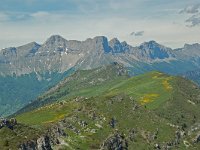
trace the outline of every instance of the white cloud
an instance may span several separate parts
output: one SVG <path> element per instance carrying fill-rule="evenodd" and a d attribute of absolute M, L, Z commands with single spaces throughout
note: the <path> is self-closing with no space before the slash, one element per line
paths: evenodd
<path fill-rule="evenodd" d="M 200 10 L 200 4 L 192 4 L 194 5 L 190 5 L 181 10 L 180 13 L 184 13 L 193 14 L 198 13 Z"/>
<path fill-rule="evenodd" d="M 185 14 L 189 14 L 189 18 L 188 18 L 184 21 L 188 24 L 185 25 L 188 27 L 194 27 L 200 25 L 200 3 L 196 3 L 198 4 L 189 5 L 180 11 L 180 14 L 187 13 Z"/>
<path fill-rule="evenodd" d="M 137 32 L 133 32 L 129 35 L 133 36 L 137 36 L 135 37 L 139 36 L 143 36 L 144 35 L 144 31 L 135 31 Z"/>
<path fill-rule="evenodd" d="M 191 27 L 192 27 L 200 25 L 200 14 L 196 14 L 198 15 L 194 15 L 189 18 L 184 22 L 188 23 L 190 24 L 186 26 Z"/>

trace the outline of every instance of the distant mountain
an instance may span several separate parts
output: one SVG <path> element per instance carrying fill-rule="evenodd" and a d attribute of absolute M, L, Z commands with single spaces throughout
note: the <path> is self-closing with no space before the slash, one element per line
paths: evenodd
<path fill-rule="evenodd" d="M 32 98 L 34 98 L 50 87 L 54 85 L 67 76 L 69 71 L 72 72 L 79 69 L 83 70 L 96 68 L 116 62 L 125 66 L 129 71 L 129 75 L 136 75 L 155 70 L 174 75 L 184 75 L 186 72 L 200 69 L 200 44 L 193 44 L 191 45 L 187 44 L 182 48 L 173 50 L 173 49 L 161 45 L 155 41 L 144 42 L 139 47 L 133 47 L 125 42 L 121 42 L 116 38 L 109 40 L 103 36 L 98 36 L 93 38 L 89 38 L 84 41 L 67 40 L 58 35 L 54 35 L 49 38 L 41 45 L 34 42 L 18 47 L 7 48 L 0 51 L 0 80 L 2 85 L 6 85 L 7 77 L 12 78 L 12 84 L 0 92 L 0 105 L 5 108 L 0 109 L 0 114 L 5 115 L 5 110 L 9 109 L 16 110 L 12 104 L 5 107 L 4 105 L 7 101 L 11 102 L 18 101 L 19 105 L 17 108 L 29 103 Z M 21 97 L 17 98 L 13 94 L 9 94 L 11 86 L 14 89 L 24 89 L 21 87 L 26 87 L 27 91 L 32 91 L 34 97 L 28 97 L 26 92 L 20 92 Z M 34 82 L 36 77 L 38 83 L 45 84 L 42 86 L 33 86 L 30 84 L 22 85 L 16 84 L 15 80 L 29 80 L 29 84 Z M 26 96 L 26 99 L 21 98 Z"/>
<path fill-rule="evenodd" d="M 66 40 L 59 36 L 51 36 L 43 45 L 39 45 L 35 43 L 31 43 L 21 47 L 4 49 L 0 52 L 0 56 L 1 60 L 0 68 L 1 72 L 0 73 L 2 76 L 15 74 L 15 75 L 19 76 L 23 74 L 28 74 L 33 72 L 37 73 L 50 72 L 64 72 L 75 65 L 77 61 L 80 57 L 80 53 L 78 50 L 74 50 L 70 48 L 68 50 L 67 45 L 68 45 Z"/>
<path fill-rule="evenodd" d="M 180 56 L 184 57 L 182 56 L 188 57 L 188 59 L 196 57 L 199 57 L 200 53 L 200 44 L 196 43 L 194 44 L 185 44 L 183 48 L 178 49 L 174 50 L 177 51 L 174 53 L 178 56 L 176 57 L 182 57 Z M 183 57 L 182 59 L 184 59 Z"/>
<path fill-rule="evenodd" d="M 138 55 L 138 57 L 144 60 L 146 59 L 147 60 L 151 60 L 149 61 L 154 60 L 161 59 L 161 60 L 165 59 L 169 59 L 169 58 L 173 59 L 174 57 L 174 55 L 171 48 L 168 48 L 163 46 L 159 44 L 154 41 L 148 41 L 150 42 L 146 42 L 140 45 L 139 48 L 138 53 L 141 55 Z"/>
<path fill-rule="evenodd" d="M 178 73 L 182 73 L 188 71 L 192 71 L 193 69 L 199 68 L 200 61 L 200 44 L 196 44 L 190 45 L 186 44 L 183 48 L 172 50 L 172 49 L 159 44 L 155 41 L 144 42 L 139 47 L 133 47 L 125 42 L 121 42 L 116 38 L 109 41 L 105 36 L 99 36 L 92 39 L 88 39 L 84 41 L 67 40 L 62 37 L 58 35 L 54 35 L 47 39 L 47 40 L 44 44 L 40 45 L 34 42 L 20 47 L 3 49 L 0 53 L 0 75 L 15 75 L 19 76 L 23 74 L 28 74 L 34 72 L 44 72 L 48 71 L 57 72 L 65 72 L 70 68 L 75 66 L 81 69 L 88 69 L 110 64 L 112 62 L 118 62 L 124 64 L 125 66 L 134 68 L 135 65 L 146 65 L 152 69 L 150 70 L 159 69 L 156 65 L 154 69 L 154 64 L 161 63 L 170 63 L 172 68 L 176 69 Z M 183 65 L 181 69 L 177 68 L 174 64 L 178 63 L 185 64 L 183 61 L 189 62 L 190 64 L 191 70 L 188 70 L 188 65 Z M 171 71 L 167 71 L 169 67 L 166 66 L 166 71 L 160 68 L 160 70 L 169 73 L 175 73 Z M 137 70 L 133 73 L 137 74 Z"/>

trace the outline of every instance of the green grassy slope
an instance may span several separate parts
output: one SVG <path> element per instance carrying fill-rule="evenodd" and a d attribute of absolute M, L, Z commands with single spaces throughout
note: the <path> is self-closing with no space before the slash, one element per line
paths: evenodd
<path fill-rule="evenodd" d="M 50 103 L 68 98 L 76 96 L 85 96 L 87 97 L 92 96 L 96 96 L 100 94 L 101 94 L 109 89 L 114 85 L 128 78 L 127 72 L 121 65 L 117 64 L 112 64 L 112 65 L 100 67 L 100 68 L 89 70 L 80 70 L 74 73 L 72 76 L 68 77 L 57 85 L 49 90 L 49 91 L 42 95 L 35 101 L 29 105 L 28 105 L 18 112 L 19 113 L 29 111 L 38 107 L 40 107 L 49 103 Z"/>
<path fill-rule="evenodd" d="M 124 141 L 128 143 L 128 149 L 154 149 L 156 143 L 163 147 L 172 144 L 171 149 L 187 149 L 188 145 L 183 143 L 189 143 L 189 149 L 196 149 L 200 148 L 200 144 L 195 144 L 193 141 L 200 129 L 193 131 L 192 129 L 200 124 L 200 102 L 200 89 L 191 82 L 182 78 L 169 76 L 165 74 L 157 72 L 152 72 L 142 75 L 130 78 L 127 77 L 122 67 L 117 65 L 86 71 L 80 71 L 64 81 L 40 97 L 36 104 L 37 107 L 33 107 L 27 106 L 24 110 L 27 112 L 16 115 L 17 121 L 38 130 L 46 128 L 53 125 L 62 120 L 60 123 L 64 124 L 64 130 L 68 136 L 63 138 L 62 146 L 66 149 L 98 149 L 102 147 L 109 150 L 108 145 L 110 138 L 117 134 L 124 137 Z M 184 133 L 184 135 L 177 139 L 177 133 Z M 27 111 L 32 108 L 32 111 Z M 69 124 L 73 129 L 68 126 Z"/>
<path fill-rule="evenodd" d="M 174 135 L 175 129 L 167 125 L 168 121 L 159 117 L 154 113 L 148 110 L 143 107 L 133 110 L 134 106 L 138 106 L 136 102 L 128 96 L 121 94 L 123 95 L 119 95 L 108 97 L 98 97 L 86 99 L 81 97 L 77 102 L 75 98 L 69 102 L 58 103 L 50 105 L 34 111 L 23 114 L 17 117 L 17 120 L 23 123 L 33 126 L 46 126 L 49 124 L 55 123 L 59 120 L 65 119 L 76 128 L 81 131 L 78 135 L 70 129 L 66 128 L 65 127 L 65 131 L 69 136 L 63 139 L 69 144 L 72 149 L 98 149 L 105 139 L 118 131 L 122 134 L 124 134 L 128 136 L 130 131 L 134 130 L 138 132 L 136 136 L 137 141 L 133 142 L 128 139 L 130 147 L 134 147 L 138 149 L 145 148 L 145 149 L 150 148 L 151 150 L 154 146 L 154 143 L 166 142 L 174 139 Z M 159 128 L 159 138 L 150 143 L 146 141 L 151 140 L 146 137 L 146 133 L 152 135 L 157 131 L 157 128 Z M 115 128 L 112 128 L 109 124 L 113 117 L 117 121 Z M 80 124 L 81 120 L 87 122 L 87 126 L 83 127 Z M 146 123 L 148 120 L 148 124 Z"/>

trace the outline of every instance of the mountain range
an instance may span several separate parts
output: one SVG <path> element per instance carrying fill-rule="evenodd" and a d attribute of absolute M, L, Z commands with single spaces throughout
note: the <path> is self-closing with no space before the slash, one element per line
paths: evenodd
<path fill-rule="evenodd" d="M 0 115 L 4 116 L 13 113 L 21 108 L 54 85 L 77 70 L 86 70 L 108 65 L 114 62 L 121 64 L 128 69 L 128 74 L 132 76 L 155 70 L 174 75 L 180 75 L 199 83 L 199 73 L 195 78 L 188 72 L 195 72 L 200 69 L 200 44 L 185 44 L 183 48 L 173 49 L 159 44 L 155 41 L 144 42 L 139 46 L 133 47 L 125 42 L 121 42 L 116 38 L 109 40 L 103 36 L 98 36 L 93 38 L 89 38 L 84 41 L 67 40 L 58 35 L 54 35 L 49 38 L 41 45 L 35 42 L 30 43 L 19 47 L 13 47 L 2 49 L 0 52 L 0 80 L 1 84 L 0 97 Z"/>
<path fill-rule="evenodd" d="M 125 42 L 121 42 L 116 38 L 109 40 L 103 36 L 94 37 L 93 39 L 90 38 L 84 41 L 67 40 L 62 37 L 58 35 L 54 35 L 47 39 L 47 40 L 44 44 L 40 45 L 34 42 L 18 47 L 14 47 L 8 48 L 1 50 L 0 54 L 0 58 L 1 66 L 0 64 L 1 75 L 12 75 L 14 74 L 18 76 L 25 74 L 28 74 L 33 72 L 37 73 L 46 72 L 64 72 L 73 67 L 76 67 L 80 69 L 89 69 L 101 66 L 102 65 L 110 64 L 110 62 L 118 62 L 125 65 L 127 67 L 133 68 L 133 73 L 136 74 L 139 73 L 135 70 L 136 66 L 144 65 L 148 67 L 146 68 L 159 69 L 164 72 L 177 74 L 180 73 L 184 73 L 188 71 L 192 71 L 197 68 L 199 68 L 200 58 L 200 44 L 185 44 L 183 48 L 176 49 L 172 49 L 159 44 L 155 41 L 143 42 L 140 46 L 136 47 L 129 45 Z M 183 65 L 180 69 L 177 65 Z M 172 64 L 170 69 L 168 64 Z M 162 64 L 162 67 L 156 64 Z M 188 68 L 188 63 L 190 65 Z"/>

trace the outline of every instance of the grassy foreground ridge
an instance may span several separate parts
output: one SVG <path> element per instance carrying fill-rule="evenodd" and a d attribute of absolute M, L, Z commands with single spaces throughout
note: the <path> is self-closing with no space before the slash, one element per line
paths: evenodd
<path fill-rule="evenodd" d="M 200 103 L 200 89 L 193 83 L 183 78 L 171 76 L 155 71 L 130 78 L 125 68 L 117 64 L 112 65 L 90 70 L 78 71 L 71 76 L 65 79 L 57 85 L 42 95 L 35 101 L 32 104 L 28 105 L 16 114 L 16 118 L 19 123 L 12 129 L 4 128 L 0 129 L 0 138 L 3 139 L 0 143 L 0 149 L 18 149 L 23 144 L 27 147 L 31 141 L 36 141 L 43 136 L 47 136 L 51 138 L 55 128 L 59 128 L 60 135 L 55 137 L 59 143 L 50 145 L 52 149 L 114 149 L 118 148 L 134 150 L 149 149 L 199 149 L 198 136 L 200 121 Z"/>

